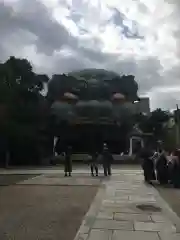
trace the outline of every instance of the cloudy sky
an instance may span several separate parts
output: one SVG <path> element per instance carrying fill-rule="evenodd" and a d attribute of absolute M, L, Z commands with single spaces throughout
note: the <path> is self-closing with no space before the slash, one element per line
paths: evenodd
<path fill-rule="evenodd" d="M 180 0 L 61 0 L 0 0 L 0 60 L 4 61 L 11 55 L 28 58 L 32 63 L 36 72 L 44 72 L 48 74 L 57 73 L 61 73 L 84 68 L 103 68 L 126 74 L 134 74 L 139 85 L 139 91 L 140 95 L 148 95 L 151 100 L 151 108 L 161 107 L 167 109 L 174 108 L 176 103 L 180 103 Z"/>

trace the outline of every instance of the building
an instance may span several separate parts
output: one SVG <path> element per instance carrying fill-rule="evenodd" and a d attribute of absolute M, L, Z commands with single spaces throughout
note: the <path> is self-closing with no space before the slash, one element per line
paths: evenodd
<path fill-rule="evenodd" d="M 89 150 L 88 148 L 93 144 L 97 146 L 97 150 L 101 152 L 102 144 L 103 142 L 107 142 L 112 152 L 127 152 L 129 147 L 129 127 L 133 114 L 143 113 L 148 114 L 150 113 L 149 100 L 148 98 L 142 98 L 138 101 L 139 98 L 137 94 L 138 87 L 133 75 L 126 75 L 120 76 L 114 73 L 108 71 L 95 69 L 93 70 L 86 70 L 74 73 L 72 75 L 54 76 L 53 79 L 49 85 L 49 96 L 53 103 L 52 103 L 51 108 L 54 121 L 56 126 L 54 134 L 57 137 L 62 138 L 64 142 L 70 142 L 76 151 Z"/>
<path fill-rule="evenodd" d="M 140 101 L 134 103 L 133 106 L 133 110 L 134 114 L 138 114 L 143 113 L 141 114 L 149 115 L 150 113 L 150 101 L 148 97 L 144 97 L 140 98 Z"/>

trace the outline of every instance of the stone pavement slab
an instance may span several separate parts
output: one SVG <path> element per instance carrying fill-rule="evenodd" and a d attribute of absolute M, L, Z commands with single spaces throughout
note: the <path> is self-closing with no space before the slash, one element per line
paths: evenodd
<path fill-rule="evenodd" d="M 97 216 L 97 219 L 113 219 L 113 213 L 111 212 L 99 212 Z"/>
<path fill-rule="evenodd" d="M 174 225 L 170 223 L 168 224 L 164 223 L 160 223 L 144 222 L 136 222 L 135 221 L 134 226 L 135 231 L 148 231 L 163 232 L 172 233 L 176 232 L 176 229 Z"/>
<path fill-rule="evenodd" d="M 161 214 L 153 214 L 152 213 L 151 218 L 153 222 L 156 222 L 159 223 L 157 222 L 161 223 L 165 223 L 171 221 L 169 219 Z"/>
<path fill-rule="evenodd" d="M 114 218 L 115 220 L 124 221 L 131 221 L 135 222 L 133 221 L 147 222 L 152 221 L 151 217 L 145 214 L 136 214 L 120 213 L 114 213 Z"/>
<path fill-rule="evenodd" d="M 122 240 L 120 239 L 125 240 L 159 240 L 159 238 L 158 233 L 148 232 L 143 232 L 133 231 L 135 232 L 127 231 L 114 231 L 113 235 L 112 236 L 112 240 Z"/>
<path fill-rule="evenodd" d="M 119 213 L 135 214 L 142 213 L 139 209 L 135 209 L 131 208 L 131 205 L 129 208 L 127 204 L 123 204 L 125 205 L 113 206 L 101 206 L 100 211 L 103 212 Z"/>
<path fill-rule="evenodd" d="M 123 221 L 109 220 L 97 219 L 94 224 L 93 227 L 95 229 L 103 229 L 114 230 L 118 229 L 125 230 L 132 230 L 133 232 L 133 225 L 132 223 L 127 221 Z"/>
<path fill-rule="evenodd" d="M 166 202 L 161 198 L 157 190 L 150 185 L 146 185 L 143 180 L 143 176 L 141 171 L 134 169 L 126 171 L 122 170 L 117 171 L 109 178 L 103 180 L 100 190 L 102 194 L 99 194 L 98 201 L 95 200 L 92 207 L 87 214 L 86 219 L 88 215 L 93 215 L 94 222 L 90 227 L 87 238 L 86 240 L 102 240 L 100 239 L 117 240 L 121 239 L 124 240 L 177 240 L 180 233 L 180 220 L 174 212 L 170 208 Z M 81 230 L 77 233 L 77 237 L 82 235 Z M 86 222 L 85 219 L 83 224 Z"/>
<path fill-rule="evenodd" d="M 88 236 L 88 234 L 81 234 L 77 236 L 76 235 L 75 240 L 87 240 Z"/>
<path fill-rule="evenodd" d="M 159 232 L 161 233 L 158 233 L 161 240 L 180 240 L 180 234 L 178 233 L 174 233 L 170 234 Z"/>
<path fill-rule="evenodd" d="M 90 233 L 89 238 L 88 236 L 88 240 L 96 240 L 94 239 L 103 240 L 110 240 L 112 236 L 112 231 L 108 230 L 92 230 Z"/>
<path fill-rule="evenodd" d="M 155 204 L 156 200 L 154 196 L 149 196 L 149 195 L 145 197 L 141 196 L 138 196 L 130 195 L 129 198 L 130 201 L 138 203 L 136 202 L 149 202 L 153 203 L 154 202 Z"/>

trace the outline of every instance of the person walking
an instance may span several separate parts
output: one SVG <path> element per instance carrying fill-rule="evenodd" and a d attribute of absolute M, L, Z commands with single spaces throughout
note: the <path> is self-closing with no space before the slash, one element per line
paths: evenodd
<path fill-rule="evenodd" d="M 90 167 L 91 169 L 91 176 L 94 176 L 94 169 L 95 171 L 96 176 L 98 176 L 98 162 L 97 164 L 98 153 L 96 152 L 92 154 L 91 157 Z"/>
<path fill-rule="evenodd" d="M 72 170 L 72 162 L 71 157 L 72 149 L 69 145 L 65 153 L 65 158 L 64 167 L 65 177 L 69 176 L 67 175 L 71 176 Z"/>
<path fill-rule="evenodd" d="M 111 171 L 111 165 L 113 158 L 111 153 L 110 152 L 106 143 L 103 144 L 102 159 L 104 172 L 104 176 L 110 176 L 112 174 Z"/>

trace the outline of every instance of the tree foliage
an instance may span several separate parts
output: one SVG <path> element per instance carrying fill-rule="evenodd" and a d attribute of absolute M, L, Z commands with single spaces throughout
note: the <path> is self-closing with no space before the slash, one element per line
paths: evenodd
<path fill-rule="evenodd" d="M 44 140 L 44 144 L 43 152 L 47 148 L 46 141 L 42 132 L 54 128 L 54 119 L 49 120 L 49 109 L 53 102 L 62 98 L 65 92 L 74 93 L 81 102 L 89 102 L 88 108 L 83 108 L 83 111 L 87 111 L 93 117 L 98 118 L 99 115 L 104 116 L 111 116 L 112 113 L 111 100 L 114 93 L 122 93 L 126 99 L 132 101 L 137 99 L 137 94 L 138 86 L 133 75 L 124 75 L 120 76 L 114 73 L 103 70 L 86 70 L 82 75 L 72 74 L 53 75 L 50 81 L 47 75 L 34 73 L 31 63 L 26 59 L 21 59 L 12 56 L 5 62 L 0 64 L 0 137 L 1 149 L 0 154 L 8 150 L 14 163 L 17 159 L 25 164 L 29 160 L 33 159 L 37 160 L 42 152 L 42 143 Z M 143 127 L 151 129 L 160 135 L 158 123 L 165 121 L 161 114 L 155 113 L 151 119 L 148 124 L 140 121 L 141 125 L 145 124 Z M 126 119 L 128 118 L 126 109 L 115 110 Z M 44 90 L 44 84 L 48 84 L 48 91 L 47 98 L 42 95 L 42 90 Z M 131 121 L 126 121 L 124 129 L 129 128 Z M 49 145 L 52 143 L 51 138 L 49 138 Z M 70 118 L 74 119 L 71 113 Z"/>
<path fill-rule="evenodd" d="M 88 71 L 86 69 L 85 73 L 80 71 L 79 75 L 75 74 L 67 75 L 64 74 L 60 75 L 54 75 L 49 83 L 48 88 L 48 97 L 53 101 L 57 100 L 66 92 L 71 92 L 77 95 L 80 100 L 109 100 L 112 98 L 112 94 L 116 93 L 120 93 L 124 94 L 126 98 L 130 100 L 130 101 L 137 100 L 137 94 L 138 86 L 133 75 L 124 75 L 120 76 L 116 74 L 109 75 L 105 70 L 98 71 L 93 69 Z"/>
<path fill-rule="evenodd" d="M 138 85 L 135 80 L 135 77 L 132 75 L 121 75 L 123 76 L 118 76 L 112 79 L 112 88 L 113 92 L 117 92 L 117 90 L 121 93 L 126 96 L 126 98 L 133 101 L 133 100 L 137 100 L 137 97 Z"/>
<path fill-rule="evenodd" d="M 170 115 L 169 112 L 161 110 L 162 109 L 157 109 L 153 111 L 150 116 L 148 116 L 140 114 L 135 116 L 135 122 L 137 122 L 139 126 L 140 129 L 144 132 L 149 133 L 153 133 L 153 134 L 157 141 L 158 140 L 162 140 L 165 135 L 166 131 L 165 125 L 169 119 Z"/>
<path fill-rule="evenodd" d="M 57 126 L 54 131 L 57 137 L 61 128 L 61 139 L 64 132 L 64 138 L 67 138 L 68 130 L 62 122 L 66 121 L 70 123 L 75 122 L 74 120 L 79 120 L 83 122 L 87 120 L 87 121 L 99 123 L 98 130 L 100 136 L 106 139 L 106 135 L 115 141 L 121 137 L 125 139 L 128 132 L 131 131 L 133 125 L 131 119 L 131 110 L 123 104 L 113 104 L 112 101 L 115 93 L 121 93 L 118 95 L 124 95 L 125 99 L 130 101 L 137 100 L 137 94 L 138 86 L 135 80 L 135 77 L 131 75 L 125 75 L 119 76 L 118 74 L 104 70 L 88 69 L 71 73 L 67 75 L 63 74 L 61 75 L 53 75 L 53 76 L 48 85 L 48 98 L 52 104 L 52 112 L 54 115 L 53 121 L 55 126 Z M 112 125 L 116 128 L 116 134 L 113 133 L 113 138 L 110 130 L 108 134 L 102 127 L 102 122 L 112 122 L 119 124 L 118 129 L 116 124 Z M 74 94 L 76 98 L 76 104 L 69 104 L 62 102 L 64 94 L 68 92 Z M 75 135 L 81 139 L 80 134 L 80 130 Z M 70 131 L 71 139 L 73 134 L 72 128 Z M 117 132 L 121 127 L 121 134 L 117 133 Z M 84 128 L 81 132 L 85 132 Z M 83 137 L 81 141 L 85 141 Z"/>
<path fill-rule="evenodd" d="M 1 134 L 3 131 L 4 140 L 8 141 L 10 147 L 11 145 L 11 150 L 18 152 L 18 146 L 19 141 L 22 143 L 29 142 L 31 138 L 31 143 L 37 139 L 38 132 L 39 128 L 42 124 L 44 117 L 45 112 L 40 111 L 41 108 L 46 105 L 46 101 L 44 97 L 40 93 L 43 88 L 43 84 L 48 81 L 48 77 L 45 75 L 41 75 L 34 73 L 31 65 L 29 61 L 25 59 L 19 59 L 14 57 L 10 57 L 6 62 L 0 64 L 0 97 L 1 115 L 0 128 Z M 23 147 L 23 143 L 21 146 L 21 152 Z M 6 111 L 2 110 L 6 108 Z"/>

